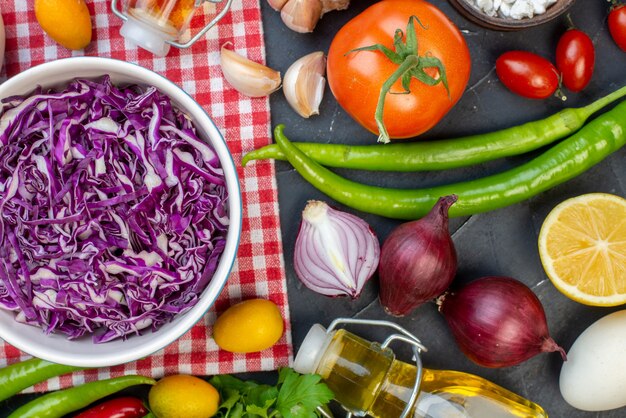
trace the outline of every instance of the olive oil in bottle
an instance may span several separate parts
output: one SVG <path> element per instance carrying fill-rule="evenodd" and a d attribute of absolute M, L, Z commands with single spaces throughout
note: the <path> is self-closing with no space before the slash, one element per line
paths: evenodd
<path fill-rule="evenodd" d="M 294 368 L 301 373 L 318 373 L 334 393 L 337 401 L 356 416 L 370 416 L 374 418 L 399 418 L 410 399 L 417 375 L 417 365 L 396 360 L 392 350 L 381 347 L 378 343 L 370 342 L 342 329 L 328 333 L 321 325 L 314 325 L 305 339 L 296 357 Z M 487 380 L 471 374 L 455 371 L 424 369 L 419 396 L 410 417 L 418 418 L 548 418 L 541 407 Z"/>

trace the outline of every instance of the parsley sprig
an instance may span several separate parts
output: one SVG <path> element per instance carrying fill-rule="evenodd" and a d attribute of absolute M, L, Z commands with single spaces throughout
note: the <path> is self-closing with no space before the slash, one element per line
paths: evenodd
<path fill-rule="evenodd" d="M 220 392 L 221 402 L 216 418 L 314 418 L 322 416 L 317 410 L 319 406 L 324 406 L 334 398 L 332 391 L 322 382 L 320 375 L 310 374 L 302 375 L 289 368 L 281 368 L 279 372 L 278 381 L 275 386 L 257 383 L 253 381 L 244 381 L 229 375 L 214 376 L 209 382 Z"/>

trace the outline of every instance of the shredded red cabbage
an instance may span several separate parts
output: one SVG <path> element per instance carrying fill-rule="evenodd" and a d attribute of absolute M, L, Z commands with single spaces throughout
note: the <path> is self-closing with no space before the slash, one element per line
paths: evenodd
<path fill-rule="evenodd" d="M 2 100 L 0 123 L 0 307 L 15 312 L 18 321 L 42 327 L 46 333 L 61 332 L 73 339 L 92 332 L 94 342 L 105 342 L 149 328 L 153 330 L 194 306 L 213 274 L 224 247 L 229 220 L 227 212 L 227 191 L 220 161 L 213 149 L 197 137 L 192 121 L 154 87 L 115 87 L 107 75 L 99 81 L 75 80 L 63 91 L 39 89 L 27 97 L 12 97 Z"/>

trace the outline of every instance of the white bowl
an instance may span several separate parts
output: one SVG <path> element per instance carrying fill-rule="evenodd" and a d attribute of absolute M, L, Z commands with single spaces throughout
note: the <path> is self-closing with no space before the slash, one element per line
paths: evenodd
<path fill-rule="evenodd" d="M 202 107 L 174 83 L 156 73 L 137 65 L 117 60 L 94 57 L 77 57 L 54 61 L 34 67 L 15 76 L 0 85 L 0 98 L 16 95 L 29 95 L 38 84 L 44 87 L 63 87 L 74 78 L 95 78 L 108 74 L 114 83 L 128 83 L 154 86 L 171 98 L 174 104 L 192 118 L 199 136 L 211 144 L 218 155 L 223 168 L 228 191 L 228 206 L 230 221 L 225 248 L 211 282 L 203 292 L 197 304 L 186 313 L 178 316 L 154 332 L 147 330 L 141 335 L 132 335 L 127 339 L 98 344 L 92 342 L 91 335 L 75 340 L 69 340 L 62 334 L 46 335 L 41 328 L 19 323 L 14 319 L 14 313 L 0 309 L 0 338 L 26 353 L 52 362 L 83 367 L 103 367 L 121 364 L 145 357 L 169 345 L 190 329 L 210 308 L 225 285 L 236 257 L 241 232 L 242 212 L 241 194 L 238 177 L 232 156 L 220 132 Z"/>

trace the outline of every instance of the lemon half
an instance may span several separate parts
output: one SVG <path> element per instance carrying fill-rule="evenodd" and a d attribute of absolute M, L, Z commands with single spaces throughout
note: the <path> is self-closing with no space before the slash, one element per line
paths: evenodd
<path fill-rule="evenodd" d="M 558 290 L 568 297 L 582 304 L 597 306 L 616 306 L 626 303 L 626 199 L 606 193 L 591 193 L 569 199 L 561 203 L 552 210 L 546 218 L 540 231 L 538 243 L 541 262 L 547 275 Z"/>

